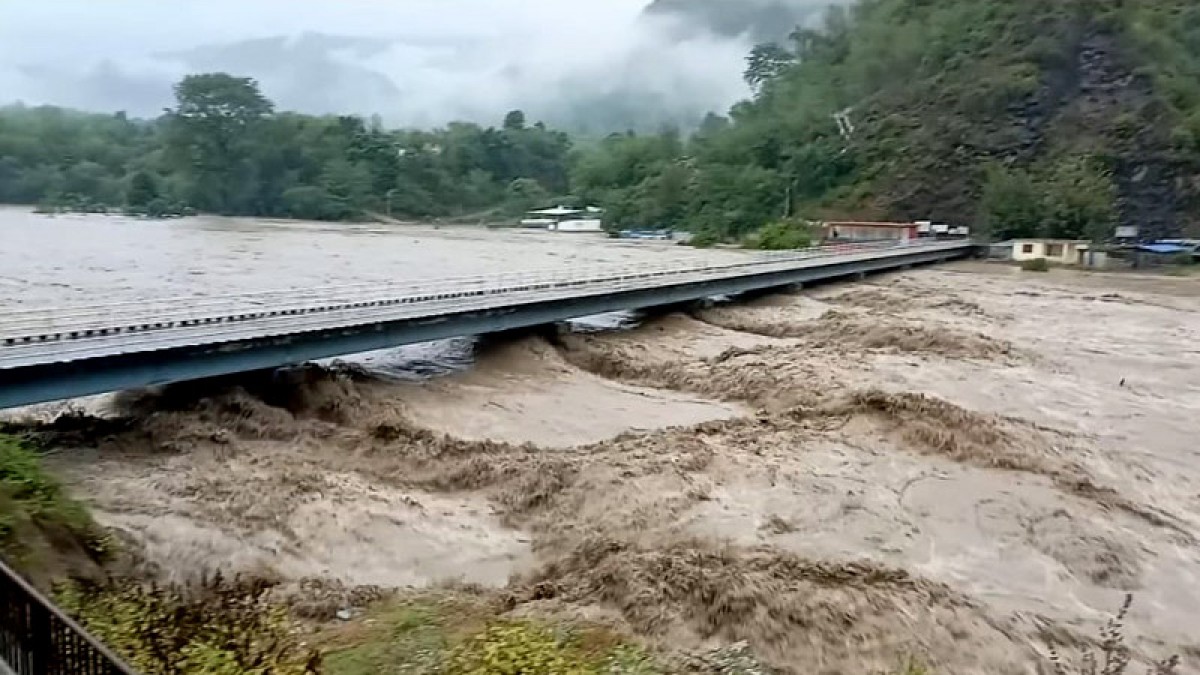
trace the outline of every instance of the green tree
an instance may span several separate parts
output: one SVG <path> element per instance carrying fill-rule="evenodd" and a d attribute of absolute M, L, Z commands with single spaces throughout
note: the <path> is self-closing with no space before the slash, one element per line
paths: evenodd
<path fill-rule="evenodd" d="M 1013 238 L 1027 238 L 1039 236 L 1044 230 L 1049 213 L 1043 195 L 1028 172 L 1018 169 L 1008 169 L 998 166 L 990 166 L 987 170 L 980 206 L 981 220 L 980 237 L 991 240 L 1003 240 Z"/>
<path fill-rule="evenodd" d="M 746 60 L 745 81 L 753 89 L 758 90 L 769 81 L 777 77 L 796 62 L 796 55 L 777 43 L 768 43 L 755 46 Z"/>
<path fill-rule="evenodd" d="M 516 131 L 525 130 L 527 121 L 525 113 L 519 109 L 508 112 L 504 119 L 503 128 L 507 131 Z"/>
<path fill-rule="evenodd" d="M 126 205 L 132 207 L 144 208 L 159 196 L 159 189 L 157 181 L 152 174 L 144 170 L 138 170 L 130 177 L 129 186 L 126 192 Z"/>
<path fill-rule="evenodd" d="M 282 193 L 281 198 L 284 215 L 294 218 L 314 220 L 332 220 L 340 218 L 344 212 L 344 206 L 325 190 L 315 186 L 300 186 L 291 188 Z"/>
<path fill-rule="evenodd" d="M 545 189 L 535 180 L 527 178 L 520 178 L 511 182 L 507 189 L 505 208 L 511 213 L 518 214 L 523 213 L 546 206 L 549 195 Z"/>
<path fill-rule="evenodd" d="M 1086 239 L 1096 243 L 1105 242 L 1112 238 L 1117 220 L 1116 199 L 1116 188 L 1110 172 L 1098 161 L 1084 157 L 1070 157 L 1055 165 L 1047 190 L 1048 225 L 1046 235 L 1057 238 Z"/>
<path fill-rule="evenodd" d="M 358 218 L 364 209 L 370 207 L 370 200 L 372 177 L 368 167 L 343 159 L 336 159 L 326 165 L 320 179 L 321 187 L 331 200 L 331 210 L 327 214 L 327 218 L 340 220 Z"/>
<path fill-rule="evenodd" d="M 193 201 L 197 206 L 217 212 L 237 212 L 249 206 L 250 182 L 258 180 L 251 159 L 256 134 L 264 121 L 273 111 L 273 104 L 263 96 L 254 80 L 220 73 L 187 76 L 175 87 L 176 107 L 169 112 L 170 134 L 170 148 L 176 161 L 176 169 L 191 179 L 193 184 Z"/>

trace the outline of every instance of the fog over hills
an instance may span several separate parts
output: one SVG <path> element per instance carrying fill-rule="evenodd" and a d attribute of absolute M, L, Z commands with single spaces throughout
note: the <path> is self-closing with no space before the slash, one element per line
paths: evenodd
<path fill-rule="evenodd" d="M 145 0 L 99 3 L 88 0 L 6 0 L 5 20 L 0 25 L 0 99 L 151 116 L 171 104 L 171 84 L 186 73 L 217 70 L 255 77 L 280 108 L 312 113 L 378 114 L 391 125 L 432 126 L 454 119 L 494 123 L 509 109 L 522 108 L 533 118 L 586 133 L 693 123 L 709 110 L 723 110 L 747 93 L 741 78 L 744 55 L 756 41 L 785 37 L 791 26 L 809 21 L 825 0 L 654 0 L 591 0 L 576 2 L 557 0 L 308 0 L 303 3 L 275 0 L 159 2 Z"/>

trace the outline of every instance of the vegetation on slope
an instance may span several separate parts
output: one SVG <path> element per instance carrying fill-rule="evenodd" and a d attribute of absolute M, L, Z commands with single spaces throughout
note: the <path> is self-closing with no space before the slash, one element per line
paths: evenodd
<path fill-rule="evenodd" d="M 97 569 L 95 563 L 103 558 L 108 545 L 107 539 L 90 518 L 82 505 L 68 497 L 59 483 L 46 473 L 37 454 L 30 447 L 11 436 L 0 435 L 0 557 L 36 583 L 45 587 L 60 576 L 91 573 Z"/>
<path fill-rule="evenodd" d="M 611 204 L 618 221 L 706 227 L 727 238 L 737 237 L 783 215 L 943 220 L 985 226 L 997 237 L 1034 234 L 1086 238 L 1106 237 L 1114 224 L 1139 225 L 1146 234 L 1162 235 L 1194 225 L 1200 130 L 1200 9 L 1182 0 L 1064 0 L 1058 3 L 1035 0 L 862 0 L 851 8 L 832 8 L 822 30 L 797 29 L 786 44 L 761 45 L 748 57 L 747 81 L 756 89 L 753 99 L 735 106 L 728 120 L 713 116 L 680 154 L 670 151 L 673 141 L 613 136 L 576 167 L 576 191 Z"/>
<path fill-rule="evenodd" d="M 172 675 L 178 673 L 203 673 L 207 675 L 237 675 L 245 673 L 280 675 L 303 675 L 320 672 L 320 653 L 306 646 L 286 608 L 270 599 L 271 585 L 261 581 L 217 579 L 206 580 L 197 588 L 143 586 L 134 581 L 108 582 L 104 584 L 76 583 L 60 588 L 56 598 L 64 609 L 79 619 L 89 632 L 119 653 L 132 667 L 147 675 Z"/>
<path fill-rule="evenodd" d="M 381 675 L 419 672 L 446 675 L 480 675 L 494 673 L 519 673 L 531 675 L 653 675 L 663 671 L 645 651 L 606 629 L 584 625 L 555 625 L 528 619 L 508 619 L 497 616 L 497 607 L 479 598 L 453 593 L 435 594 L 431 593 L 384 602 L 371 610 L 361 621 L 333 629 L 318 639 L 327 649 L 324 672 L 330 675 Z"/>
<path fill-rule="evenodd" d="M 724 116 L 710 114 L 690 138 L 673 129 L 650 135 L 622 133 L 574 149 L 568 136 L 528 122 L 515 110 L 498 129 L 458 123 L 431 132 L 391 131 L 359 118 L 321 118 L 276 112 L 252 81 L 221 74 L 189 76 L 177 86 L 178 105 L 158 120 L 146 122 L 46 108 L 0 110 L 0 202 L 47 202 L 85 209 L 119 205 L 155 215 L 193 208 L 212 212 L 338 220 L 378 211 L 415 218 L 487 210 L 509 214 L 551 203 L 564 194 L 608 207 L 612 227 L 682 228 L 706 233 L 705 239 L 738 239 L 784 217 L 931 219 L 976 225 L 997 238 L 1026 235 L 1100 239 L 1116 224 L 1137 225 L 1150 237 L 1195 228 L 1200 196 L 1200 56 L 1200 9 L 1184 0 L 945 0 L 862 0 L 829 10 L 823 29 L 797 28 L 785 42 L 760 45 L 748 56 L 746 78 L 755 93 Z"/>

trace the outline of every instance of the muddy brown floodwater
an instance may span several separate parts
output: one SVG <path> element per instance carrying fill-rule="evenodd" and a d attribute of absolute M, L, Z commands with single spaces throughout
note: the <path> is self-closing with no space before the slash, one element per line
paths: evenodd
<path fill-rule="evenodd" d="M 590 264 L 660 262 L 667 258 L 728 259 L 738 253 L 684 250 L 667 242 L 618 242 L 596 235 L 563 235 L 538 231 L 407 225 L 314 223 L 245 218 L 200 217 L 158 221 L 109 216 L 69 215 L 50 217 L 31 213 L 28 209 L 0 206 L 0 306 L 52 306 L 133 301 L 149 298 L 205 296 L 285 289 L 466 276 L 511 271 L 577 267 Z"/>
<path fill-rule="evenodd" d="M 148 572 L 183 580 L 218 568 L 361 585 L 406 586 L 460 580 L 507 588 L 516 612 L 585 617 L 610 622 L 670 650 L 700 650 L 744 640 L 764 663 L 785 673 L 887 673 L 908 656 L 918 656 L 940 673 L 1036 673 L 1051 644 L 1070 654 L 1090 640 L 1128 592 L 1136 598 L 1125 629 L 1140 661 L 1179 653 L 1189 674 L 1200 665 L 1200 301 L 1200 280 L 1059 272 L 1039 275 L 979 264 L 956 264 L 649 320 L 630 330 L 523 338 L 482 347 L 471 370 L 418 382 L 383 381 L 355 371 L 309 368 L 276 380 L 203 391 L 176 391 L 117 402 L 131 417 L 124 425 L 62 427 L 54 463 L 106 523 L 144 552 Z"/>

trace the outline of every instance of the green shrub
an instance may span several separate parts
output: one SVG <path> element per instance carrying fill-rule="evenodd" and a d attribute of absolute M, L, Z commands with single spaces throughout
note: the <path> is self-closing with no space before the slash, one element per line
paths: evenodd
<path fill-rule="evenodd" d="M 703 230 L 694 234 L 689 243 L 692 247 L 704 249 L 711 248 L 722 242 L 721 238 L 714 232 L 707 230 Z"/>
<path fill-rule="evenodd" d="M 744 242 L 746 247 L 774 251 L 799 249 L 808 247 L 812 245 L 812 236 L 807 227 L 794 223 L 782 221 L 768 225 Z"/>
<path fill-rule="evenodd" d="M 33 449 L 15 437 L 0 435 L 0 553 L 11 560 L 21 572 L 36 572 L 40 562 L 39 556 L 51 547 L 51 541 L 61 541 L 65 538 L 77 540 L 86 552 L 96 557 L 104 553 L 107 543 L 106 538 L 81 505 L 67 496 L 61 485 L 44 471 L 39 457 Z M 40 581 L 39 575 L 33 574 L 35 581 Z"/>
<path fill-rule="evenodd" d="M 1037 258 L 1035 259 L 1026 260 L 1021 262 L 1021 268 L 1023 271 L 1034 272 L 1049 272 L 1049 262 L 1044 258 Z"/>
<path fill-rule="evenodd" d="M 568 640 L 545 627 L 526 622 L 496 624 L 458 646 L 451 655 L 445 671 L 446 675 L 589 675 L 598 671 L 578 661 Z"/>
<path fill-rule="evenodd" d="M 106 584 L 77 583 L 58 589 L 57 600 L 64 609 L 80 620 L 89 631 L 128 660 L 129 664 L 146 675 L 190 674 L 231 675 L 247 673 L 266 675 L 305 675 L 319 672 L 320 656 L 301 642 L 284 608 L 272 604 L 268 595 L 271 585 L 261 581 L 227 580 L 218 576 L 194 588 L 163 588 L 111 582 Z"/>

